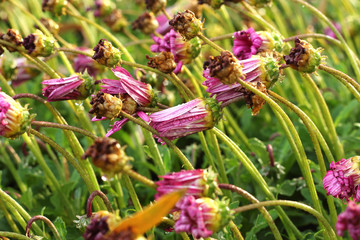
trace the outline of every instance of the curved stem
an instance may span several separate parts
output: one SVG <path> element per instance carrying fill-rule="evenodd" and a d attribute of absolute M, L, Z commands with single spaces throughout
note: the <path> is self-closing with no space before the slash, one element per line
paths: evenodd
<path fill-rule="evenodd" d="M 195 97 L 193 93 L 181 80 L 176 74 L 172 72 L 171 74 L 170 74 L 172 78 L 176 80 L 177 84 L 183 89 L 186 94 L 190 99 L 194 99 Z"/>
<path fill-rule="evenodd" d="M 203 33 L 199 32 L 198 37 L 201 39 L 207 44 L 216 50 L 220 52 L 225 51 L 225 50 L 218 45 L 216 44 L 205 36 Z"/>
<path fill-rule="evenodd" d="M 259 203 L 259 201 L 252 195 L 246 191 L 241 188 L 234 185 L 228 184 L 219 184 L 219 188 L 224 189 L 231 190 L 229 191 L 235 192 L 242 196 L 252 203 Z M 274 235 L 275 239 L 282 239 L 281 235 L 272 218 L 268 211 L 264 208 L 266 207 L 259 207 L 258 209 L 265 219 Z"/>
<path fill-rule="evenodd" d="M 62 48 L 56 48 L 53 50 L 65 52 L 69 53 L 78 54 L 79 54 L 90 57 L 92 58 L 93 54 L 83 51 L 76 49 L 69 48 L 65 48 L 61 47 Z"/>
<path fill-rule="evenodd" d="M 350 48 L 341 34 L 330 20 L 321 12 L 315 7 L 310 4 L 309 3 L 302 0 L 291 0 L 298 3 L 307 8 L 309 10 L 320 19 L 327 24 L 337 37 L 343 45 L 345 51 L 349 58 L 353 68 L 359 81 L 360 81 L 360 68 L 357 64 L 353 55 Z"/>
<path fill-rule="evenodd" d="M 111 204 L 106 195 L 102 192 L 98 190 L 94 190 L 90 195 L 87 201 L 87 206 L 86 208 L 87 216 L 89 219 L 92 215 L 92 204 L 95 197 L 97 196 L 101 198 L 105 204 L 107 208 L 108 212 L 114 212 L 113 208 L 112 208 Z"/>
<path fill-rule="evenodd" d="M 256 203 L 248 205 L 234 209 L 235 212 L 237 213 L 255 209 L 260 207 L 273 206 L 287 206 L 297 208 L 307 212 L 311 214 L 318 219 L 318 221 L 322 223 L 324 226 L 327 234 L 329 235 L 330 239 L 336 239 L 336 236 L 334 231 L 330 225 L 324 217 L 317 211 L 309 206 L 295 201 L 283 200 L 275 200 L 273 201 L 266 201 L 258 203 Z"/>
<path fill-rule="evenodd" d="M 338 78 L 339 79 L 338 77 L 340 77 L 347 81 L 350 84 L 359 92 L 360 92 L 360 84 L 355 81 L 357 80 L 355 80 L 346 74 L 340 71 L 325 65 L 321 64 L 319 65 L 319 69 L 320 69 Z"/>
<path fill-rule="evenodd" d="M 233 221 L 230 221 L 229 226 L 231 230 L 232 231 L 234 236 L 236 240 L 244 240 L 243 235 L 242 237 L 241 233 L 236 225 Z"/>
<path fill-rule="evenodd" d="M 7 237 L 16 239 L 21 240 L 31 240 L 31 238 L 29 238 L 23 235 L 16 233 L 10 232 L 0 231 L 0 237 Z"/>
<path fill-rule="evenodd" d="M 59 233 L 54 225 L 49 219 L 45 217 L 40 215 L 35 215 L 37 216 L 33 216 L 28 222 L 26 228 L 26 236 L 29 237 L 30 237 L 30 233 L 31 227 L 34 222 L 38 220 L 40 220 L 46 223 L 53 233 L 55 237 L 55 239 L 60 240 L 62 240 L 59 234 Z"/>
<path fill-rule="evenodd" d="M 97 138 L 97 136 L 90 132 L 86 130 L 73 126 L 62 124 L 50 122 L 40 121 L 32 121 L 31 124 L 32 125 L 44 127 L 57 128 L 71 131 L 80 133 L 88 137 L 93 139 Z"/>
<path fill-rule="evenodd" d="M 7 222 L 12 230 L 13 231 L 17 233 L 20 233 L 20 231 L 17 226 L 8 210 L 2 200 L 0 198 L 0 210 L 2 211 L 5 218 Z M 1 237 L 1 233 L 0 235 Z"/>
<path fill-rule="evenodd" d="M 125 169 L 123 172 L 132 178 L 138 181 L 143 183 L 148 186 L 156 189 L 158 186 L 150 179 L 149 179 L 142 175 L 130 169 Z"/>
<path fill-rule="evenodd" d="M 188 170 L 193 169 L 194 169 L 192 165 L 188 159 L 186 157 L 180 150 L 177 146 L 168 139 L 163 137 L 160 138 L 175 152 Z M 130 115 L 123 111 L 121 111 L 120 116 L 127 118 L 131 121 L 137 124 L 142 127 L 148 131 L 149 131 L 155 135 L 160 137 L 158 132 L 153 128 L 147 124 L 147 123 L 142 120 L 136 118 Z"/>
<path fill-rule="evenodd" d="M 0 82 L 4 87 L 5 85 L 5 88 L 9 95 L 11 96 L 15 95 L 15 91 L 11 88 L 4 76 L 3 77 L 2 73 L 0 73 Z"/>

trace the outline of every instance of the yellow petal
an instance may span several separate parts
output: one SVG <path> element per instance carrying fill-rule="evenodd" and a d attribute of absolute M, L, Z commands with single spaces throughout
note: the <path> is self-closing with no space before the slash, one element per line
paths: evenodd
<path fill-rule="evenodd" d="M 146 208 L 142 211 L 126 219 L 113 228 L 112 233 L 118 233 L 122 231 L 129 230 L 135 235 L 141 235 L 149 230 L 161 222 L 164 216 L 166 216 L 185 193 L 185 191 L 178 191 L 165 195 L 158 200 L 155 204 Z"/>

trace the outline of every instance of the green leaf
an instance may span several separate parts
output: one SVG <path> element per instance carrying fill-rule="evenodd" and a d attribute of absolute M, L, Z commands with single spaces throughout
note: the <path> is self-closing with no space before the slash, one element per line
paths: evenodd
<path fill-rule="evenodd" d="M 61 217 L 57 217 L 54 222 L 54 224 L 59 233 L 59 234 L 61 238 L 62 239 L 66 239 L 67 231 L 65 223 L 62 219 Z"/>
<path fill-rule="evenodd" d="M 278 193 L 285 196 L 292 196 L 294 193 L 296 189 L 296 183 L 293 181 L 289 180 L 285 180 L 284 182 L 279 185 L 278 186 Z"/>

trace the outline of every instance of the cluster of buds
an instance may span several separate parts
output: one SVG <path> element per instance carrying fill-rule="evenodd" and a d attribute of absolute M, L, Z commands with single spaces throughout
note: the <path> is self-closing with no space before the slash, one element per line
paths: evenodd
<path fill-rule="evenodd" d="M 360 201 L 360 157 L 356 156 L 348 159 L 342 159 L 338 162 L 332 162 L 330 165 L 330 169 L 327 173 L 323 180 L 323 185 L 326 191 L 327 191 L 327 195 L 331 195 L 340 199 L 344 199 L 347 201 L 351 198 L 358 202 Z"/>
<path fill-rule="evenodd" d="M 277 52 L 281 52 L 284 45 L 283 41 L 280 35 L 276 34 L 277 33 L 263 31 L 257 32 L 252 28 L 246 30 L 240 31 L 234 33 L 234 41 L 233 52 L 236 57 L 241 60 L 250 58 L 251 56 L 261 52 L 271 52 L 275 51 Z"/>
<path fill-rule="evenodd" d="M 173 28 L 174 30 L 178 32 L 187 40 L 189 40 L 197 36 L 203 29 L 203 22 L 200 21 L 202 20 L 197 19 L 195 15 L 192 11 L 188 10 L 185 11 L 181 13 L 178 12 L 177 15 L 175 15 L 173 19 L 169 21 L 169 23 Z"/>
<path fill-rule="evenodd" d="M 337 231 L 337 235 L 342 236 L 343 236 L 345 231 L 348 230 L 350 237 L 355 240 L 360 238 L 360 206 L 355 203 L 356 202 L 350 201 L 345 211 L 338 215 L 336 226 L 335 226 Z"/>
<path fill-rule="evenodd" d="M 94 165 L 102 170 L 107 176 L 111 176 L 114 174 L 123 172 L 125 170 L 130 169 L 129 162 L 131 159 L 131 157 L 128 157 L 125 152 L 125 147 L 121 147 L 119 143 L 115 139 L 104 137 L 106 138 L 99 138 L 95 139 L 94 143 L 87 149 L 83 156 L 84 159 L 90 157 Z"/>
<path fill-rule="evenodd" d="M 84 74 L 77 74 L 73 76 L 67 78 L 53 79 L 43 81 L 41 84 L 48 85 L 42 89 L 43 94 L 47 99 L 47 101 L 75 100 L 81 100 L 85 99 L 90 96 L 93 92 L 95 87 L 93 78 L 86 73 Z"/>
<path fill-rule="evenodd" d="M 151 121 L 150 124 L 153 128 L 159 132 L 159 141 L 163 143 L 162 137 L 166 137 L 170 140 L 172 140 L 189 135 L 206 130 L 213 128 L 221 118 L 222 116 L 220 105 L 215 99 L 211 98 L 197 98 L 193 100 L 183 104 L 160 111 L 149 115 Z"/>
<path fill-rule="evenodd" d="M 163 9 L 165 9 L 167 2 L 167 0 L 148 0 L 144 1 L 146 2 L 146 8 L 151 11 L 155 14 L 162 10 Z"/>
<path fill-rule="evenodd" d="M 47 11 L 51 12 L 57 16 L 64 15 L 66 14 L 66 10 L 68 2 L 67 0 L 43 0 L 42 5 L 42 10 L 43 12 Z"/>
<path fill-rule="evenodd" d="M 155 15 L 151 12 L 145 12 L 145 13 L 139 16 L 132 24 L 132 28 L 133 30 L 138 29 L 145 34 L 150 34 L 154 33 L 159 26 L 159 24 L 155 17 Z"/>
<path fill-rule="evenodd" d="M 23 43 L 23 39 L 18 30 L 14 29 L 8 29 L 8 31 L 4 34 L 0 33 L 0 39 L 7 42 L 11 43 L 17 46 L 19 46 Z M 5 46 L 5 47 L 9 52 L 13 52 L 17 50 L 9 46 Z"/>
<path fill-rule="evenodd" d="M 175 70 L 177 66 L 174 60 L 174 57 L 172 53 L 170 52 L 164 52 L 164 51 L 160 53 L 160 54 L 153 57 L 149 57 L 147 54 L 146 58 L 149 60 L 147 64 L 148 66 L 159 70 L 160 71 L 164 73 L 171 73 Z"/>
<path fill-rule="evenodd" d="M 307 41 L 296 38 L 295 41 L 295 47 L 291 49 L 289 55 L 285 55 L 284 58 L 286 64 L 290 65 L 290 67 L 300 72 L 311 73 L 315 71 L 317 71 L 316 70 L 320 64 L 322 59 L 321 53 L 322 49 L 320 48 L 316 49 L 309 43 Z"/>
<path fill-rule="evenodd" d="M 36 30 L 36 31 L 25 38 L 24 39 L 23 45 L 30 55 L 34 57 L 43 56 L 41 57 L 46 57 L 50 56 L 54 49 L 55 40 L 51 37 L 45 36 L 40 30 Z"/>
<path fill-rule="evenodd" d="M 3 92 L 2 93 L 0 87 L 0 136 L 8 138 L 14 138 L 24 133 L 30 125 L 31 120 L 33 117 L 26 108 L 22 107 L 19 103 L 9 96 Z"/>
<path fill-rule="evenodd" d="M 113 47 L 111 42 L 110 42 L 105 39 L 101 39 L 98 44 L 94 47 L 94 54 L 92 58 L 98 62 L 100 64 L 104 65 L 108 67 L 114 67 L 120 64 L 121 62 L 121 53 L 117 48 Z"/>

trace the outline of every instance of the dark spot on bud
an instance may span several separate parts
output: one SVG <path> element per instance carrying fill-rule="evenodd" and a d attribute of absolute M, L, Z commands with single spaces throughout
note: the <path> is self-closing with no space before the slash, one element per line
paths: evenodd
<path fill-rule="evenodd" d="M 36 48 L 35 41 L 35 35 L 33 34 L 31 34 L 25 38 L 24 39 L 23 45 L 30 55 Z"/>

